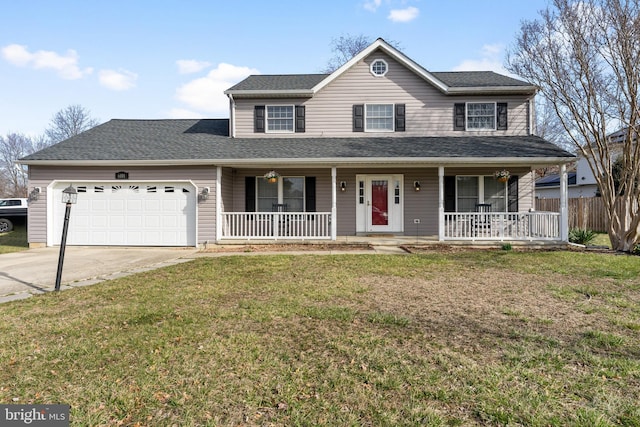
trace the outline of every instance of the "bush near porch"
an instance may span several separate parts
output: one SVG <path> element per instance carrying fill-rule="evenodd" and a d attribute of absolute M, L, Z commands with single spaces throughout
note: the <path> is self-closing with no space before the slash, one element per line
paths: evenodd
<path fill-rule="evenodd" d="M 0 312 L 0 403 L 70 403 L 72 425 L 526 425 L 640 425 L 640 297 L 640 257 L 598 253 L 452 249 L 402 256 L 360 255 L 276 255 L 205 258 L 92 286 L 5 304 Z"/>

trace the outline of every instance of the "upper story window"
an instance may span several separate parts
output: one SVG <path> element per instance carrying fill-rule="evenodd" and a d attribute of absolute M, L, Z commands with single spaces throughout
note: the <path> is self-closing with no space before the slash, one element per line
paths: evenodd
<path fill-rule="evenodd" d="M 483 102 L 468 102 L 466 103 L 458 103 L 454 104 L 454 130 L 462 131 L 466 130 L 471 131 L 484 131 L 507 130 L 507 113 L 508 115 L 507 103 Z"/>
<path fill-rule="evenodd" d="M 268 106 L 262 105 L 254 105 L 254 133 L 282 133 L 305 132 L 305 105 L 272 105 Z"/>
<path fill-rule="evenodd" d="M 406 128 L 405 124 L 406 111 L 405 104 L 356 104 L 352 106 L 353 132 L 404 132 Z"/>
<path fill-rule="evenodd" d="M 266 112 L 267 132 L 294 132 L 294 108 L 293 104 L 288 106 L 266 106 Z"/>
<path fill-rule="evenodd" d="M 496 103 L 467 103 L 467 122 L 466 126 L 468 130 L 496 130 Z"/>
<path fill-rule="evenodd" d="M 370 67 L 370 71 L 373 75 L 377 77 L 381 77 L 385 75 L 387 73 L 388 69 L 388 65 L 385 60 L 379 59 L 375 59 L 372 63 Z"/>
<path fill-rule="evenodd" d="M 365 131 L 394 131 L 394 111 L 393 104 L 365 104 Z"/>

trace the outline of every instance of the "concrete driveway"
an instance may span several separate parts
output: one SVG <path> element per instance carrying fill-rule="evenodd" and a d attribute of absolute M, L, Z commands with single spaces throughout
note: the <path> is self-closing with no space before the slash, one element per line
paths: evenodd
<path fill-rule="evenodd" d="M 72 246 L 66 248 L 62 278 L 63 289 L 76 286 L 82 286 L 135 273 L 190 260 L 197 251 L 197 248 L 146 248 L 118 247 L 80 247 Z M 54 290 L 59 254 L 59 247 L 47 247 L 0 255 L 0 303 L 12 300 L 25 298 L 33 294 Z"/>

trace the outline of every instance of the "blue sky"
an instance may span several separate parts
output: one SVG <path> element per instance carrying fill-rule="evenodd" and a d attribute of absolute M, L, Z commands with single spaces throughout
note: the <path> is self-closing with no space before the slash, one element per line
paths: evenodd
<path fill-rule="evenodd" d="M 347 0 L 283 0 L 275 1 L 251 0 L 108 0 L 0 0 L 2 23 L 0 27 L 0 135 L 16 132 L 34 136 L 42 133 L 55 113 L 68 105 L 80 104 L 101 122 L 113 119 L 228 118 L 227 99 L 221 92 L 250 74 L 318 73 L 331 57 L 330 41 L 342 35 L 365 35 L 398 43 L 405 54 L 431 71 L 492 70 L 500 72 L 506 48 L 512 45 L 522 19 L 537 19 L 538 11 L 546 7 L 547 0 Z"/>

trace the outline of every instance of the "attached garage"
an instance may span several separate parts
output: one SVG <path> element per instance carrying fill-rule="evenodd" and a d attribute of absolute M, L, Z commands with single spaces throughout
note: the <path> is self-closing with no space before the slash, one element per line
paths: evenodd
<path fill-rule="evenodd" d="M 49 246 L 60 244 L 66 206 L 61 202 L 62 190 L 71 184 L 78 190 L 78 200 L 71 210 L 67 242 L 70 245 L 141 246 L 196 246 L 196 223 L 197 189 L 191 181 L 163 182 L 148 181 L 138 182 L 123 181 L 77 182 L 60 181 L 50 184 L 47 193 L 51 198 L 48 204 L 50 211 L 48 233 Z"/>

